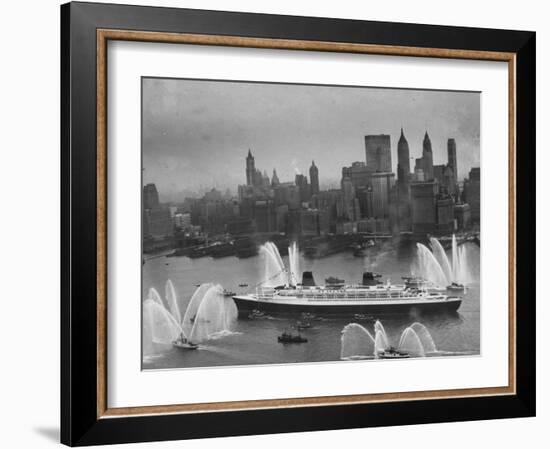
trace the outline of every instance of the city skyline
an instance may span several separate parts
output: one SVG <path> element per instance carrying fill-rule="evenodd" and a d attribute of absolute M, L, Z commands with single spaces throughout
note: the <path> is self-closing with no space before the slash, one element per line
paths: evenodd
<path fill-rule="evenodd" d="M 153 79 L 143 79 L 143 149 L 144 183 L 155 182 L 163 200 L 176 200 L 194 191 L 200 193 L 213 187 L 236 194 L 237 186 L 247 182 L 242 162 L 250 148 L 254 154 L 257 165 L 271 177 L 274 168 L 281 182 L 292 182 L 296 173 L 307 175 L 313 159 L 319 169 L 320 189 L 339 188 L 342 166 L 365 161 L 364 137 L 368 134 L 386 134 L 390 136 L 391 171 L 397 173 L 397 145 L 402 128 L 409 144 L 411 173 L 414 169 L 414 159 L 422 156 L 423 137 L 428 130 L 433 148 L 433 165 L 445 164 L 447 160 L 447 139 L 455 138 L 459 180 L 466 178 L 471 167 L 479 167 L 479 93 L 461 92 L 268 84 L 232 82 Z"/>

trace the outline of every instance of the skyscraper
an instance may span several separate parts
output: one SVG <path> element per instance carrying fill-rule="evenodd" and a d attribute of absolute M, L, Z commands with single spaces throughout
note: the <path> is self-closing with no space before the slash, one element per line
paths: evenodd
<path fill-rule="evenodd" d="M 311 197 L 311 189 L 306 176 L 301 174 L 296 174 L 295 177 L 295 183 L 298 188 L 299 188 L 300 196 L 300 201 L 304 202 L 309 200 Z"/>
<path fill-rule="evenodd" d="M 373 204 L 372 213 L 375 218 L 389 218 L 389 201 L 390 193 L 395 181 L 395 174 L 386 172 L 384 173 L 374 173 L 371 178 L 372 196 Z"/>
<path fill-rule="evenodd" d="M 155 209 L 159 207 L 159 195 L 155 183 L 150 183 L 145 185 L 143 189 L 143 209 Z"/>
<path fill-rule="evenodd" d="M 397 148 L 398 156 L 397 176 L 398 178 L 397 182 L 396 215 L 393 219 L 393 228 L 401 232 L 408 232 L 411 228 L 410 190 L 410 156 L 408 143 L 401 127 L 401 133 Z"/>
<path fill-rule="evenodd" d="M 409 155 L 409 148 L 408 143 L 401 127 L 401 134 L 398 143 L 397 149 L 398 157 L 397 176 L 398 180 L 398 184 L 399 196 L 403 198 L 408 197 L 409 193 L 410 162 Z"/>
<path fill-rule="evenodd" d="M 366 161 L 367 165 L 372 171 L 379 172 L 392 172 L 390 141 L 390 135 L 379 134 L 381 135 L 369 135 L 365 136 L 365 141 Z"/>
<path fill-rule="evenodd" d="M 256 171 L 255 166 L 255 162 L 254 158 L 251 153 L 250 148 L 247 156 L 246 159 L 246 175 L 247 185 L 255 185 Z"/>
<path fill-rule="evenodd" d="M 448 161 L 448 166 L 452 169 L 455 182 L 458 180 L 457 171 L 457 164 L 456 147 L 456 143 L 454 138 L 449 138 L 447 143 Z"/>
<path fill-rule="evenodd" d="M 429 137 L 427 131 L 426 131 L 423 142 L 423 155 L 422 153 L 423 165 L 424 177 L 426 181 L 430 181 L 434 179 L 433 164 L 433 156 L 431 142 Z"/>
<path fill-rule="evenodd" d="M 346 176 L 341 179 L 341 187 L 343 195 L 343 217 L 349 220 L 354 220 L 354 208 L 355 190 L 352 182 L 349 177 Z"/>
<path fill-rule="evenodd" d="M 275 169 L 273 169 L 273 173 L 271 183 L 272 187 L 274 187 L 280 184 L 280 182 L 277 174 Z"/>
<path fill-rule="evenodd" d="M 310 176 L 311 194 L 313 195 L 319 193 L 319 172 L 317 166 L 316 166 L 314 161 L 312 161 L 312 164 L 309 170 Z"/>
<path fill-rule="evenodd" d="M 413 182 L 411 185 L 411 210 L 412 232 L 416 234 L 434 233 L 436 229 L 436 190 L 437 186 L 435 182 L 431 181 L 429 182 Z"/>
<path fill-rule="evenodd" d="M 473 167 L 469 173 L 469 178 L 465 180 L 464 187 L 464 192 L 465 200 L 470 206 L 471 216 L 471 220 L 475 223 L 480 223 L 480 167 Z"/>

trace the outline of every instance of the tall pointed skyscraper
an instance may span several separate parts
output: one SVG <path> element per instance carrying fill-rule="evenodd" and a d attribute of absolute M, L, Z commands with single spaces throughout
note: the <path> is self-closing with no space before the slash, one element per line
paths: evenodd
<path fill-rule="evenodd" d="M 400 196 L 403 197 L 408 196 L 409 185 L 410 169 L 410 159 L 409 146 L 407 141 L 404 135 L 403 128 L 401 128 L 401 134 L 399 139 L 397 148 L 398 158 L 397 175 L 398 179 L 399 191 Z"/>
<path fill-rule="evenodd" d="M 314 161 L 312 161 L 312 164 L 309 170 L 310 177 L 311 193 L 312 195 L 317 194 L 318 194 L 320 190 L 319 187 L 319 172 L 317 166 L 316 166 Z"/>
<path fill-rule="evenodd" d="M 247 185 L 254 185 L 255 183 L 256 171 L 255 166 L 255 162 L 254 158 L 251 153 L 250 148 L 247 156 L 246 159 L 246 175 Z"/>
<path fill-rule="evenodd" d="M 423 163 L 424 179 L 427 181 L 431 181 L 434 179 L 433 160 L 433 156 L 431 142 L 429 137 L 427 131 L 426 131 L 423 142 L 423 155 L 422 153 Z"/>

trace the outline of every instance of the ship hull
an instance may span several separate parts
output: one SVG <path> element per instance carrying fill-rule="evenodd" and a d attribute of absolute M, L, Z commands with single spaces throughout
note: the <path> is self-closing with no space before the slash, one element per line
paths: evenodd
<path fill-rule="evenodd" d="M 260 310 L 267 313 L 274 314 L 289 314 L 312 313 L 318 315 L 338 315 L 342 316 L 358 314 L 375 315 L 373 316 L 387 315 L 426 314 L 449 313 L 456 312 L 461 304 L 462 298 L 452 298 L 442 301 L 434 301 L 394 302 L 388 301 L 383 304 L 378 303 L 342 304 L 313 304 L 315 303 L 304 304 L 285 302 L 278 302 L 270 300 L 263 300 L 245 296 L 233 296 L 234 300 L 239 312 L 239 316 L 247 316 L 253 310 Z"/>

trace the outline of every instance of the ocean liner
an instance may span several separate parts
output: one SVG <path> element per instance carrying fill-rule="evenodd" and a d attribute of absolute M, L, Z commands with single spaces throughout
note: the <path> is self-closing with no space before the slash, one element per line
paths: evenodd
<path fill-rule="evenodd" d="M 270 313 L 290 314 L 295 313 L 331 314 L 335 315 L 360 314 L 380 315 L 387 314 L 429 313 L 450 312 L 458 310 L 462 301 L 461 297 L 447 295 L 427 289 L 402 285 L 384 284 L 377 280 L 377 275 L 371 272 L 364 273 L 362 283 L 354 285 L 328 284 L 324 286 L 317 286 L 314 281 L 312 272 L 303 272 L 302 284 L 292 285 L 284 285 L 273 287 L 259 287 L 253 292 L 246 294 L 233 296 L 240 315 L 247 316 L 254 310 Z"/>

